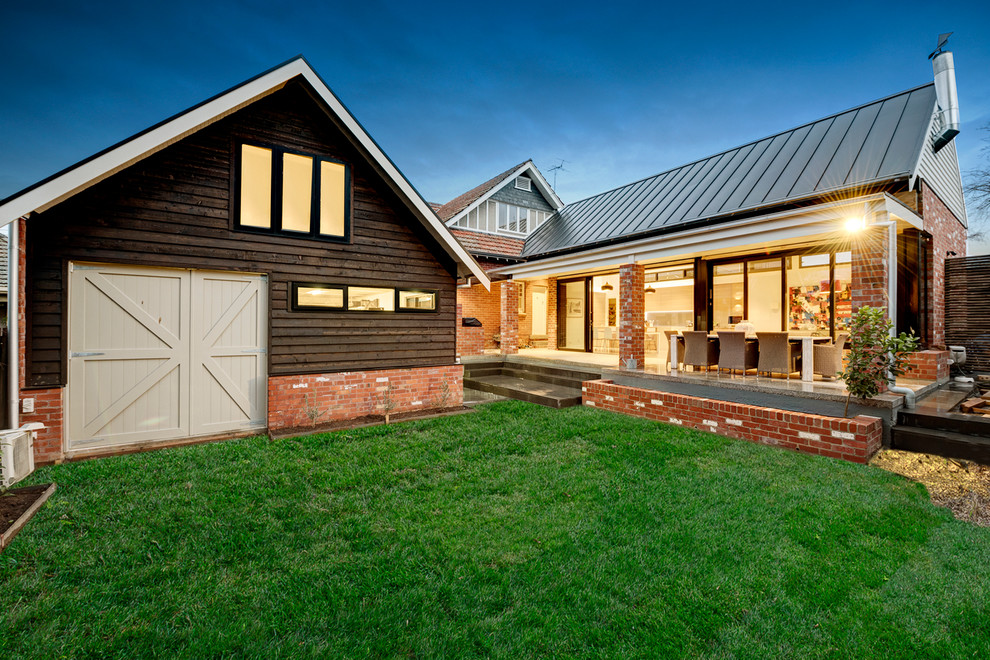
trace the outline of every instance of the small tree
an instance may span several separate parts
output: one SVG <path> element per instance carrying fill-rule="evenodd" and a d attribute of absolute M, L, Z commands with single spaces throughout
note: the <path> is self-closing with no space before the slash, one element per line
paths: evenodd
<path fill-rule="evenodd" d="M 845 370 L 837 375 L 845 382 L 848 392 L 845 414 L 848 415 L 849 398 L 853 396 L 864 399 L 874 397 L 884 390 L 889 380 L 904 373 L 908 365 L 906 355 L 917 350 L 919 346 L 919 339 L 912 334 L 902 333 L 898 336 L 891 336 L 892 322 L 886 317 L 885 308 L 860 307 L 853 316 L 850 327 L 850 340 L 851 348 Z"/>
<path fill-rule="evenodd" d="M 321 409 L 316 402 L 311 403 L 308 392 L 305 396 L 305 402 L 304 406 L 305 412 L 311 423 L 311 426 L 314 427 L 319 419 L 329 411 L 329 409 Z"/>
<path fill-rule="evenodd" d="M 385 423 L 387 426 L 390 422 L 390 416 L 393 410 L 397 407 L 397 403 L 394 397 L 394 391 L 392 383 L 390 381 L 387 386 L 383 389 L 381 396 L 381 408 L 384 414 Z"/>

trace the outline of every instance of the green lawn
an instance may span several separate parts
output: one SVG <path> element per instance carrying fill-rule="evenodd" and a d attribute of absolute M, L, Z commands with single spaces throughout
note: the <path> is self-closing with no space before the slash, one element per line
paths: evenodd
<path fill-rule="evenodd" d="M 990 657 L 990 530 L 971 527 L 930 504 L 922 487 L 878 469 L 784 451 L 584 408 L 555 411 L 517 402 L 491 403 L 475 414 L 277 441 L 257 438 L 58 466 L 38 471 L 31 482 L 57 481 L 60 490 L 0 558 L 0 657 L 375 657 L 552 656 L 611 657 Z"/>

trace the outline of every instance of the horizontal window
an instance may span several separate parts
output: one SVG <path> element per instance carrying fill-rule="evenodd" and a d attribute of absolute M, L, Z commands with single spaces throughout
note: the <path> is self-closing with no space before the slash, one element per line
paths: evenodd
<path fill-rule="evenodd" d="M 401 289 L 381 287 L 355 286 L 339 284 L 303 283 L 291 283 L 291 309 L 296 310 L 334 311 L 386 313 L 403 312 L 435 312 L 438 308 L 438 292 L 434 290 L 412 289 Z"/>
<path fill-rule="evenodd" d="M 348 311 L 395 311 L 395 289 L 363 287 L 348 287 Z"/>
<path fill-rule="evenodd" d="M 293 291 L 292 301 L 294 309 L 344 309 L 344 287 L 338 286 L 309 285 L 294 283 L 292 287 Z"/>
<path fill-rule="evenodd" d="M 237 228 L 291 235 L 305 235 L 334 240 L 347 240 L 349 225 L 349 172 L 346 165 L 319 156 L 297 153 L 276 147 L 241 144 L 238 149 L 237 170 Z"/>
<path fill-rule="evenodd" d="M 435 311 L 437 295 L 435 291 L 410 290 L 399 290 L 398 294 L 400 310 L 429 311 Z"/>

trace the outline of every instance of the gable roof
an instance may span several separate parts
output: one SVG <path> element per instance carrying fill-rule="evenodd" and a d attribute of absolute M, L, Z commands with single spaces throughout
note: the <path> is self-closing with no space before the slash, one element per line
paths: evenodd
<path fill-rule="evenodd" d="M 215 122 L 281 89 L 293 79 L 301 78 L 314 90 L 343 131 L 364 154 L 406 206 L 458 265 L 458 274 L 475 275 L 487 288 L 491 282 L 480 266 L 457 241 L 428 204 L 302 56 L 298 56 L 137 134 L 9 197 L 0 202 L 0 227 L 33 212 L 41 212 Z"/>
<path fill-rule="evenodd" d="M 491 179 L 466 192 L 443 205 L 438 209 L 437 214 L 443 221 L 449 225 L 458 217 L 472 210 L 497 192 L 507 183 L 522 175 L 527 175 L 532 179 L 538 190 L 551 206 L 556 210 L 563 208 L 563 203 L 535 165 L 532 160 L 527 160 L 497 175 Z"/>
<path fill-rule="evenodd" d="M 523 254 L 528 257 L 678 230 L 699 222 L 709 222 L 746 212 L 817 197 L 851 188 L 861 190 L 875 184 L 911 177 L 916 169 L 936 105 L 935 86 L 931 83 L 875 101 L 567 205 L 528 237 Z"/>

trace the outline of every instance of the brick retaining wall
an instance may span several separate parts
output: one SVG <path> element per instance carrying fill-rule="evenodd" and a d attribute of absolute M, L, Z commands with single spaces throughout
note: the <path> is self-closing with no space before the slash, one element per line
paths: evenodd
<path fill-rule="evenodd" d="M 880 449 L 882 441 L 882 421 L 874 417 L 838 418 L 749 405 L 618 385 L 609 380 L 585 381 L 582 388 L 584 405 L 718 434 L 723 436 L 861 463 L 865 463 Z"/>
<path fill-rule="evenodd" d="M 311 426 L 311 422 L 306 410 L 318 410 L 321 414 L 316 424 L 383 414 L 382 399 L 391 383 L 392 389 L 391 396 L 395 403 L 393 414 L 441 407 L 442 383 L 447 382 L 448 398 L 443 407 L 461 406 L 463 402 L 463 365 L 448 366 L 270 377 L 268 381 L 268 424 L 270 430 Z"/>

